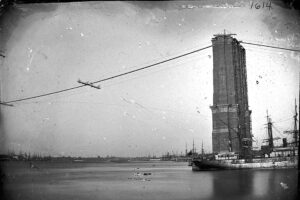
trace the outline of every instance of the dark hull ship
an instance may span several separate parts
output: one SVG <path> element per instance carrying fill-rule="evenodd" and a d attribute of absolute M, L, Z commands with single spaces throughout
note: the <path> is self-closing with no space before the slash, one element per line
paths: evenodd
<path fill-rule="evenodd" d="M 264 158 L 242 159 L 226 159 L 222 160 L 214 159 L 208 160 L 210 159 L 203 159 L 195 158 L 192 162 L 192 170 L 195 171 L 219 170 L 224 170 L 245 169 L 257 169 L 270 168 L 274 169 L 279 168 L 297 168 L 298 164 L 298 157 L 296 154 L 295 156 L 283 157 Z"/>
<path fill-rule="evenodd" d="M 273 138 L 272 129 L 272 124 L 271 119 L 267 116 L 268 123 L 267 124 L 269 138 L 265 140 L 269 143 L 267 145 L 261 146 L 261 150 L 257 151 L 251 150 L 247 156 L 232 152 L 213 154 L 207 155 L 203 154 L 197 157 L 193 158 L 191 166 L 193 171 L 220 170 L 248 169 L 262 169 L 267 168 L 271 169 L 286 168 L 298 168 L 298 150 L 299 144 L 297 125 L 297 108 L 295 105 L 294 126 L 294 130 L 284 132 L 293 134 L 294 141 L 288 144 L 286 138 L 283 138 L 281 146 L 274 147 L 274 140 L 280 138 Z M 243 156 L 245 158 L 240 158 Z"/>

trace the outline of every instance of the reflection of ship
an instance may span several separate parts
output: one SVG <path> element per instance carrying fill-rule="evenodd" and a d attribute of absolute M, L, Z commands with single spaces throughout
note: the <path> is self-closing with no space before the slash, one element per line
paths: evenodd
<path fill-rule="evenodd" d="M 212 124 L 213 128 L 212 135 L 212 140 L 213 154 L 207 155 L 201 155 L 192 159 L 192 166 L 193 170 L 224 169 L 257 168 L 286 168 L 296 167 L 298 162 L 298 150 L 297 111 L 297 107 L 294 118 L 294 130 L 289 132 L 294 134 L 294 142 L 288 144 L 286 138 L 283 138 L 281 147 L 274 145 L 274 141 L 279 138 L 273 138 L 272 131 L 272 124 L 271 119 L 267 115 L 267 126 L 268 134 L 267 145 L 263 145 L 260 151 L 253 150 L 252 144 L 253 140 L 251 124 L 251 110 L 249 110 L 246 65 L 246 55 L 245 50 L 238 40 L 232 37 L 235 34 L 226 34 L 224 31 L 224 34 L 218 34 L 212 39 L 213 55 L 213 105 L 210 107 L 212 111 Z"/>

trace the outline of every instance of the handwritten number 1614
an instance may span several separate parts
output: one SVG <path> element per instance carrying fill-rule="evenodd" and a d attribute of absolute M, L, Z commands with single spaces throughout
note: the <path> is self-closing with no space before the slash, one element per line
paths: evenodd
<path fill-rule="evenodd" d="M 253 8 L 257 9 L 264 8 L 269 8 L 269 10 L 272 9 L 271 5 L 271 1 L 267 2 L 260 2 L 254 3 L 252 0 L 251 6 L 251 10 Z"/>

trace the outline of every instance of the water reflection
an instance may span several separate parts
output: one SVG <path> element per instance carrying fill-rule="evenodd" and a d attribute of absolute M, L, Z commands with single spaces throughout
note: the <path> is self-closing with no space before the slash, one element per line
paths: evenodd
<path fill-rule="evenodd" d="M 189 177 L 188 187 L 190 191 L 190 193 L 186 196 L 189 197 L 191 198 L 189 199 L 209 199 L 213 196 L 214 190 L 213 184 L 214 173 L 212 172 L 207 172 L 203 173 L 195 172 L 197 173 L 192 173 L 193 177 Z"/>
<path fill-rule="evenodd" d="M 240 197 L 245 196 L 250 196 L 253 192 L 253 177 L 251 173 L 248 173 L 244 171 L 217 171 L 219 172 L 214 172 L 213 184 L 214 196 L 217 197 L 232 199 L 240 199 Z"/>
<path fill-rule="evenodd" d="M 29 168 L 28 163 L 12 162 L 7 162 L 4 171 L 6 175 L 4 186 L 5 191 L 9 200 L 20 199 L 24 200 L 41 199 L 54 199 L 58 200 L 63 199 L 85 199 L 92 200 L 96 199 L 133 200 L 137 199 L 148 200 L 158 199 L 169 200 L 221 200 L 225 199 L 236 200 L 250 200 L 297 199 L 298 173 L 297 169 L 269 170 L 245 170 L 211 171 L 193 172 L 189 166 L 185 163 L 177 163 L 165 162 L 145 163 L 129 163 L 125 164 L 113 163 L 85 163 L 77 164 L 71 163 L 62 165 L 58 163 L 36 163 L 41 168 L 38 170 Z M 138 178 L 134 177 L 137 172 L 151 172 L 151 175 Z"/>
<path fill-rule="evenodd" d="M 240 170 L 238 171 L 222 171 L 214 172 L 213 181 L 213 199 L 279 199 L 295 199 L 297 194 L 297 170 Z"/>

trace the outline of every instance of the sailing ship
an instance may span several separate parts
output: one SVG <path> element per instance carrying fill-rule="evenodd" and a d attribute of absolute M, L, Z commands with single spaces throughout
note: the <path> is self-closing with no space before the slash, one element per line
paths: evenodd
<path fill-rule="evenodd" d="M 286 138 L 282 138 L 282 145 L 278 146 L 274 146 L 274 141 L 281 138 L 273 138 L 272 127 L 273 124 L 267 112 L 267 125 L 268 139 L 264 140 L 267 144 L 261 146 L 261 150 L 253 150 L 250 146 L 246 146 L 241 147 L 248 149 L 248 151 L 232 152 L 221 153 L 213 154 L 202 154 L 197 157 L 192 159 L 192 170 L 195 171 L 211 170 L 242 169 L 256 169 L 269 168 L 273 169 L 280 168 L 297 168 L 298 164 L 298 155 L 299 141 L 298 137 L 299 133 L 299 130 L 297 130 L 297 107 L 295 102 L 294 128 L 294 129 L 290 131 L 286 131 L 283 133 L 289 134 L 293 134 L 293 142 L 288 143 Z M 247 144 L 249 138 L 243 138 L 241 142 L 244 144 Z"/>

